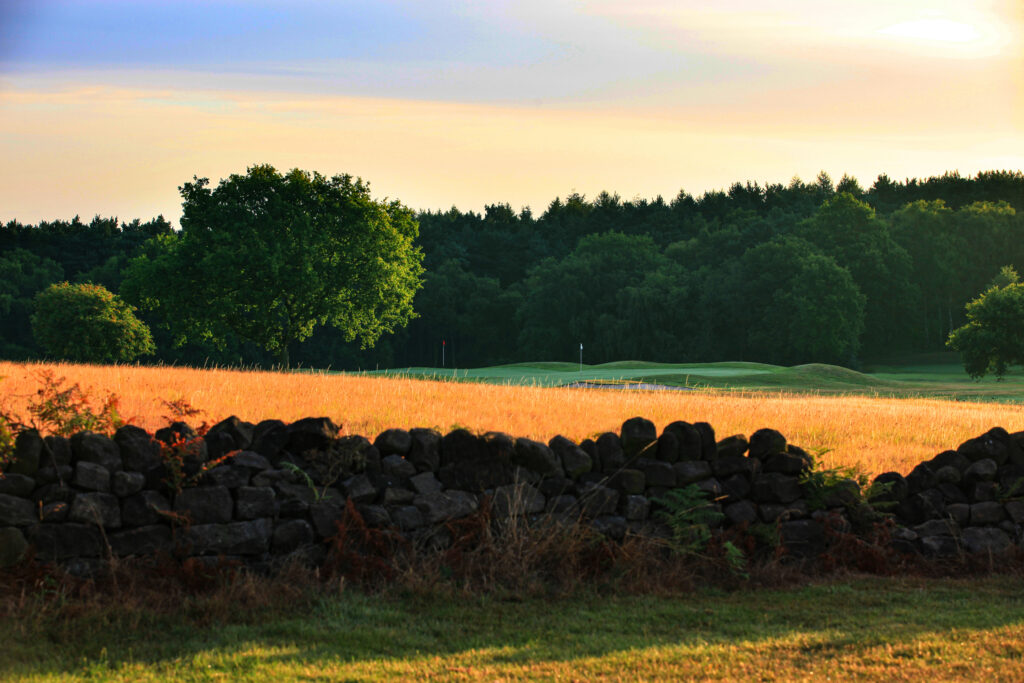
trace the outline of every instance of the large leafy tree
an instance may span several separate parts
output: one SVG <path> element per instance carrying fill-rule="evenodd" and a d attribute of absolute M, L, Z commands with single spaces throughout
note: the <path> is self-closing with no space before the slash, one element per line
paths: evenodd
<path fill-rule="evenodd" d="M 9 252 L 0 254 L 0 352 L 5 357 L 23 358 L 31 355 L 33 344 L 30 320 L 33 308 L 33 296 L 46 286 L 63 278 L 63 269 L 54 261 L 20 248 L 15 248 Z"/>
<path fill-rule="evenodd" d="M 49 355 L 64 359 L 86 362 L 130 362 L 142 355 L 148 355 L 155 352 L 151 334 L 147 326 L 136 317 L 131 306 L 101 286 L 90 284 L 71 284 L 64 282 L 50 285 L 35 296 L 35 311 L 31 318 L 33 332 L 38 343 Z"/>
<path fill-rule="evenodd" d="M 1007 273 L 1005 268 L 1000 274 L 1010 283 L 1004 286 L 994 285 L 966 306 L 967 324 L 953 331 L 949 337 L 948 346 L 961 353 L 965 369 L 973 378 L 980 378 L 991 372 L 999 379 L 1005 375 L 1010 365 L 1024 364 L 1024 285 L 1014 281 L 1015 275 L 1011 268 L 1012 277 L 1006 277 Z"/>
<path fill-rule="evenodd" d="M 232 175 L 212 189 L 207 179 L 195 179 L 179 188 L 183 199 L 182 233 L 158 237 L 148 252 L 130 264 L 121 292 L 144 308 L 156 312 L 176 335 L 176 342 L 205 341 L 222 342 L 231 333 L 277 354 L 282 365 L 289 366 L 289 346 L 310 336 L 318 326 L 331 325 L 342 331 L 349 342 L 358 339 L 364 347 L 373 345 L 381 335 L 406 324 L 413 315 L 413 297 L 420 284 L 422 255 L 414 243 L 419 229 L 411 211 L 396 201 L 389 202 L 372 200 L 367 183 L 348 175 L 324 176 L 295 169 L 283 175 L 267 164 L 250 167 L 245 175 Z"/>

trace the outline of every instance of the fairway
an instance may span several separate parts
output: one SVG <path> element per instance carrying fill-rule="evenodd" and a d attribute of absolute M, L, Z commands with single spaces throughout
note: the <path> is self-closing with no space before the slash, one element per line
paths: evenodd
<path fill-rule="evenodd" d="M 973 381 L 965 372 L 957 354 L 931 354 L 903 359 L 898 364 L 890 362 L 866 365 L 863 372 L 826 364 L 807 364 L 788 367 L 759 363 L 735 362 L 678 364 L 635 361 L 620 361 L 597 365 L 549 362 L 514 364 L 472 369 L 413 367 L 373 371 L 365 374 L 444 380 L 532 386 L 577 386 L 582 384 L 600 388 L 614 388 L 616 384 L 641 383 L 694 389 L 709 388 L 734 391 L 774 391 L 792 393 L 937 398 L 953 400 L 990 401 L 1014 403 L 1024 401 L 1024 378 L 1018 370 L 999 382 L 991 376 Z"/>

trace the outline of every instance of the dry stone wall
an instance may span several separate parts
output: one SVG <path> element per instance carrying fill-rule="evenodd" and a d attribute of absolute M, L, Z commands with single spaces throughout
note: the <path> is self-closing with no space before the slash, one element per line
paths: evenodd
<path fill-rule="evenodd" d="M 896 472 L 880 475 L 868 492 L 855 481 L 813 471 L 810 456 L 772 428 L 718 439 L 711 424 L 674 422 L 658 434 L 652 422 L 639 417 L 627 420 L 619 430 L 577 443 L 559 435 L 545 443 L 494 432 L 478 435 L 459 428 L 444 435 L 432 429 L 388 429 L 373 440 L 343 435 L 329 418 L 308 418 L 289 424 L 273 419 L 253 425 L 232 416 L 200 436 L 181 421 L 151 434 L 135 426 L 122 427 L 111 437 L 85 431 L 65 438 L 24 431 L 18 435 L 15 456 L 0 481 L 0 567 L 14 564 L 27 555 L 89 573 L 111 557 L 171 555 L 231 558 L 261 567 L 298 554 L 312 562 L 321 562 L 349 502 L 370 526 L 396 530 L 411 540 L 432 538 L 442 543 L 447 523 L 475 513 L 485 501 L 492 514 L 583 520 L 614 540 L 630 534 L 667 534 L 658 512 L 672 489 L 697 486 L 717 512 L 716 529 L 761 528 L 794 555 L 813 555 L 826 548 L 830 528 L 858 534 L 890 519 L 895 521 L 891 544 L 898 552 L 938 556 L 964 552 L 1000 553 L 1021 545 L 1024 516 L 1024 433 L 1010 434 L 998 428 L 920 464 L 905 477 Z"/>

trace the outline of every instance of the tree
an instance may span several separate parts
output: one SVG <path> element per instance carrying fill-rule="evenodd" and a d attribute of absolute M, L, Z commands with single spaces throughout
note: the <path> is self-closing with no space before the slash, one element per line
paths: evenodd
<path fill-rule="evenodd" d="M 961 353 L 965 369 L 973 378 L 979 379 L 990 372 L 1000 381 L 1010 365 L 1024 364 L 1024 284 L 1012 283 L 1003 287 L 993 286 L 966 306 L 967 324 L 953 331 L 948 339 L 948 346 Z"/>
<path fill-rule="evenodd" d="M 251 166 L 246 175 L 232 175 L 211 190 L 206 179 L 195 178 L 179 188 L 183 201 L 182 233 L 157 237 L 147 254 L 131 262 L 122 289 L 125 296 L 159 315 L 175 334 L 177 344 L 205 340 L 221 343 L 230 332 L 278 355 L 282 367 L 289 366 L 289 345 L 309 337 L 318 326 L 331 325 L 343 331 L 347 341 L 359 339 L 363 347 L 372 346 L 380 336 L 406 324 L 413 316 L 412 298 L 421 285 L 422 253 L 413 243 L 419 231 L 411 211 L 396 201 L 373 201 L 366 183 L 349 175 L 326 176 L 295 169 L 282 176 L 270 165 Z"/>
<path fill-rule="evenodd" d="M 150 329 L 134 315 L 134 308 L 101 286 L 89 284 L 71 284 L 64 282 L 52 284 L 35 296 L 35 312 L 31 319 L 34 336 L 41 347 L 50 355 L 74 361 L 99 363 L 106 362 L 129 362 L 142 355 L 148 355 L 155 352 Z"/>
<path fill-rule="evenodd" d="M 40 257 L 25 249 L 15 248 L 0 257 L 0 356 L 8 358 L 26 358 L 32 355 L 33 340 L 30 321 L 33 307 L 33 297 L 47 285 L 63 279 L 64 275 L 61 266 L 52 260 Z"/>
<path fill-rule="evenodd" d="M 804 240 L 790 236 L 779 237 L 748 250 L 740 260 L 740 269 L 745 277 L 736 280 L 741 305 L 735 307 L 733 315 L 740 316 L 747 352 L 746 357 L 789 365 L 809 362 L 848 363 L 856 354 L 864 324 L 865 299 L 848 270 Z"/>

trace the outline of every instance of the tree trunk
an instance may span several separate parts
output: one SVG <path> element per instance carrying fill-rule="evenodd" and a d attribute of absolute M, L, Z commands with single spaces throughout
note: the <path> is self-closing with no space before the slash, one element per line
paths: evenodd
<path fill-rule="evenodd" d="M 288 344 L 286 341 L 282 346 L 280 353 L 279 359 L 280 367 L 286 370 L 290 368 L 290 362 Z"/>

